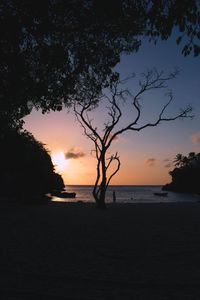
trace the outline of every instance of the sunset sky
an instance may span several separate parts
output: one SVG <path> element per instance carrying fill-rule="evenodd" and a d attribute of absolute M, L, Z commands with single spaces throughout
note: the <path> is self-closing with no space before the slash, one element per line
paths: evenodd
<path fill-rule="evenodd" d="M 180 47 L 176 45 L 174 38 L 166 42 L 160 42 L 155 46 L 145 41 L 137 54 L 127 55 L 122 56 L 121 61 L 115 69 L 120 72 L 122 79 L 134 72 L 137 75 L 147 70 L 155 67 L 166 72 L 170 72 L 176 67 L 181 70 L 180 75 L 174 80 L 169 83 L 169 89 L 173 91 L 174 99 L 168 111 L 169 115 L 173 112 L 179 112 L 180 107 L 184 108 L 188 104 L 192 104 L 193 108 L 194 119 L 178 120 L 168 123 L 163 123 L 155 128 L 149 128 L 140 132 L 127 132 L 115 141 L 111 150 L 119 152 L 121 163 L 121 168 L 119 172 L 113 179 L 112 184 L 132 185 L 159 184 L 164 184 L 170 181 L 170 177 L 168 173 L 173 166 L 172 162 L 177 153 L 187 154 L 192 151 L 200 153 L 200 62 L 199 58 L 195 58 L 191 55 L 188 57 L 182 57 Z M 91 154 L 91 150 L 94 148 L 92 142 L 83 135 L 82 129 L 76 120 L 74 115 L 66 110 L 59 112 L 52 112 L 43 116 L 40 111 L 33 111 L 30 115 L 25 118 L 25 128 L 31 132 L 40 141 L 45 144 L 55 161 L 60 159 L 62 166 L 57 169 L 63 177 L 66 184 L 93 184 L 95 179 L 96 163 L 95 159 Z M 154 121 L 159 109 L 167 100 L 164 96 L 164 90 L 163 93 L 148 94 L 142 103 L 144 107 L 143 112 L 144 119 L 147 121 Z M 105 122 L 105 110 L 100 107 L 93 118 L 99 124 Z M 134 94 L 134 87 L 139 77 L 128 83 L 130 89 Z M 131 118 L 130 110 L 126 108 L 124 122 Z"/>

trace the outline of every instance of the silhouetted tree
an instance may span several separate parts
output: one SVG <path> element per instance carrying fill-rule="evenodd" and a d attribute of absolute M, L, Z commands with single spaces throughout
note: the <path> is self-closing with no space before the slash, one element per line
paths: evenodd
<path fill-rule="evenodd" d="M 193 51 L 195 56 L 199 54 L 198 40 L 200 35 L 199 23 L 200 15 L 197 0 L 171 0 L 167 1 L 161 0 L 111 0 L 107 1 L 81 0 L 45 0 L 41 1 L 23 0 L 1 0 L 0 5 L 0 92 L 0 128 L 17 126 L 19 128 L 22 124 L 19 120 L 24 116 L 30 113 L 33 107 L 42 108 L 43 113 L 50 110 L 61 110 L 63 104 L 70 105 L 76 95 L 80 102 L 85 100 L 85 95 L 79 93 L 81 86 L 87 82 L 87 88 L 93 90 L 93 95 L 97 97 L 102 87 L 108 84 L 109 78 L 113 71 L 113 67 L 119 62 L 121 53 L 130 53 L 138 50 L 144 36 L 155 42 L 159 39 L 166 39 L 170 37 L 174 28 L 178 28 L 177 43 L 183 42 L 182 54 L 187 55 Z"/>
<path fill-rule="evenodd" d="M 39 142 L 27 131 L 19 132 L 13 130 L 6 133 L 8 134 L 0 139 L 1 148 L 0 149 L 1 165 L 0 172 L 1 194 L 22 198 L 27 198 L 26 201 L 36 197 L 40 197 L 55 190 L 63 190 L 64 185 L 62 177 L 54 172 L 54 167 L 49 154 L 42 144 Z"/>
<path fill-rule="evenodd" d="M 168 173 L 170 174 L 172 178 L 172 182 L 170 184 L 166 184 L 163 188 L 165 190 L 170 190 L 180 192 L 200 193 L 199 181 L 200 175 L 200 153 L 196 153 L 192 152 L 187 155 L 189 156 L 184 156 L 181 154 L 177 154 L 176 158 L 175 159 L 175 168 L 171 171 Z M 178 157 L 178 162 L 177 160 Z"/>
<path fill-rule="evenodd" d="M 76 100 L 83 102 L 88 100 L 84 90 L 90 90 L 93 95 L 93 102 L 98 101 L 102 88 L 108 86 L 110 81 L 119 76 L 112 70 L 119 61 L 121 53 L 131 53 L 138 50 L 142 40 L 145 37 L 154 42 L 160 39 L 166 39 L 170 37 L 174 28 L 178 28 L 177 40 L 178 44 L 183 42 L 182 53 L 186 56 L 193 51 L 194 55 L 199 55 L 199 48 L 196 41 L 199 37 L 199 13 L 198 2 L 193 0 L 172 0 L 168 1 L 156 0 L 112 0 L 108 1 L 80 0 L 44 0 L 40 1 L 24 0 L 0 0 L 0 7 L 0 135 L 0 140 L 4 139 L 12 129 L 21 130 L 23 123 L 22 118 L 31 112 L 32 107 L 41 108 L 43 113 L 52 110 L 61 110 L 64 105 L 69 105 Z"/>
<path fill-rule="evenodd" d="M 177 154 L 174 160 L 175 166 L 182 166 L 185 162 L 185 158 L 182 154 L 178 153 L 180 154 Z"/>
<path fill-rule="evenodd" d="M 180 167 L 187 167 L 191 165 L 191 161 L 192 163 L 198 159 L 198 155 L 195 154 L 195 152 L 191 152 L 187 155 L 189 156 L 184 156 L 181 154 L 177 154 L 174 160 L 175 166 Z"/>
<path fill-rule="evenodd" d="M 118 138 L 123 132 L 132 131 L 138 132 L 146 128 L 158 126 L 162 122 L 172 121 L 181 118 L 186 118 L 190 117 L 191 107 L 187 107 L 176 114 L 171 116 L 166 116 L 166 110 L 174 98 L 172 94 L 168 94 L 169 99 L 165 105 L 162 108 L 155 121 L 144 121 L 141 106 L 141 97 L 145 95 L 148 92 L 155 90 L 165 89 L 167 82 L 176 76 L 177 72 L 172 73 L 167 76 L 162 72 L 158 72 L 156 69 L 145 73 L 139 83 L 138 90 L 133 94 L 128 90 L 122 88 L 123 81 L 116 78 L 111 82 L 110 86 L 106 92 L 100 96 L 99 101 L 103 106 L 103 110 L 107 107 L 109 119 L 104 124 L 101 132 L 93 123 L 93 119 L 89 116 L 89 112 L 97 106 L 96 101 L 93 101 L 93 94 L 89 91 L 84 91 L 87 95 L 88 99 L 87 103 L 75 102 L 74 105 L 74 111 L 76 116 L 84 131 L 84 134 L 94 143 L 95 147 L 94 151 L 97 159 L 97 173 L 93 191 L 93 195 L 98 207 L 105 207 L 105 198 L 107 189 L 113 177 L 120 169 L 120 159 L 118 153 L 108 155 L 111 146 L 114 140 Z M 133 116 L 128 122 L 126 119 L 126 125 L 120 124 L 123 114 L 123 104 L 128 110 L 133 109 Z M 111 166 L 114 161 L 116 164 L 116 168 L 109 173 Z"/>

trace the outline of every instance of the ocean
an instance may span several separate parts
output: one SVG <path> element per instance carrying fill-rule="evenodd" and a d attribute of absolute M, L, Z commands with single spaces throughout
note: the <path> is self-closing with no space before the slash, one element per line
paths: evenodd
<path fill-rule="evenodd" d="M 133 186 L 116 185 L 118 186 L 109 186 L 106 197 L 106 203 L 111 203 L 112 199 L 113 191 L 115 191 L 116 195 L 116 202 L 119 203 L 158 203 L 163 202 L 161 203 L 172 202 L 193 202 L 200 201 L 200 195 L 186 194 L 172 192 L 168 192 L 167 197 L 157 196 L 153 194 L 162 191 L 162 186 L 137 186 L 131 185 Z M 68 192 L 76 192 L 76 198 L 71 198 L 65 199 L 57 197 L 53 197 L 51 201 L 72 202 L 82 201 L 85 202 L 94 202 L 93 198 L 92 193 L 93 186 L 89 185 L 67 185 L 65 189 Z"/>

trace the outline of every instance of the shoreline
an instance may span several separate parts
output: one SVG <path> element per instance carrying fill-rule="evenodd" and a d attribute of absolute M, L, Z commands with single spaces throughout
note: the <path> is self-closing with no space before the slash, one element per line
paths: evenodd
<path fill-rule="evenodd" d="M 91 206 L 95 208 L 96 204 L 94 200 L 87 201 L 89 200 L 79 200 L 79 198 L 72 198 L 75 200 L 71 200 L 71 198 L 63 198 L 55 197 L 59 200 L 52 200 L 55 196 L 50 197 L 52 196 L 39 197 L 35 199 L 34 198 L 30 200 L 19 200 L 14 197 L 0 196 L 0 205 L 12 205 L 21 207 L 32 206 L 40 206 L 65 206 L 85 206 L 83 207 Z M 147 200 L 148 199 L 142 200 L 127 200 L 112 202 L 114 201 L 106 201 L 106 207 L 119 207 L 130 206 L 151 205 L 149 206 L 159 205 L 164 206 L 164 205 L 168 206 L 172 205 L 189 205 L 196 204 L 200 203 L 200 195 L 198 194 L 189 194 L 196 198 L 195 200 L 190 200 L 176 201 L 161 197 L 157 198 L 157 201 Z"/>
<path fill-rule="evenodd" d="M 164 197 L 154 194 L 159 194 L 163 193 L 160 186 L 148 186 L 150 187 L 144 186 L 111 186 L 107 192 L 106 199 L 106 203 L 110 203 L 113 202 L 113 192 L 115 192 L 116 198 L 116 203 L 130 203 L 135 202 L 139 203 L 143 202 L 147 203 L 152 202 L 152 203 L 161 202 L 183 202 L 200 200 L 200 196 L 195 196 L 192 194 L 185 194 L 172 192 L 168 192 L 168 196 Z M 55 201 L 74 201 L 93 202 L 92 191 L 92 186 L 70 186 L 65 189 L 68 192 L 76 192 L 76 199 L 63 199 L 55 198 Z"/>

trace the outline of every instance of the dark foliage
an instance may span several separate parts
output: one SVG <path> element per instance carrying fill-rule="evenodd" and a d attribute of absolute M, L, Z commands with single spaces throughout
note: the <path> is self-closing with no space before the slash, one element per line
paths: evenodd
<path fill-rule="evenodd" d="M 41 143 L 35 140 L 31 134 L 25 131 L 23 132 L 10 131 L 4 138 L 1 138 L 1 146 L 0 150 L 1 164 L 0 173 L 1 195 L 17 197 L 28 201 L 35 198 L 42 196 L 55 190 L 63 190 L 64 184 L 61 175 L 55 173 L 51 158 L 47 151 Z"/>
<path fill-rule="evenodd" d="M 190 152 L 188 156 L 184 156 L 180 154 L 177 155 L 174 162 L 176 167 L 171 171 L 170 170 L 170 174 L 172 178 L 172 183 L 168 184 L 163 187 L 164 190 L 170 190 L 179 192 L 200 193 L 200 187 L 199 183 L 200 173 L 200 153 L 195 154 L 194 152 Z"/>
<path fill-rule="evenodd" d="M 0 0 L 0 75 L 0 125 L 1 129 L 6 126 L 21 126 L 19 119 L 30 113 L 32 107 L 42 108 L 43 112 L 50 110 L 61 110 L 63 104 L 69 105 L 74 98 L 84 101 L 85 95 L 81 91 L 80 86 L 89 89 L 93 92 L 94 99 L 103 86 L 107 85 L 114 66 L 119 62 L 121 53 L 137 51 L 140 45 L 142 37 L 146 36 L 155 43 L 159 39 L 167 39 L 171 34 L 173 29 L 177 28 L 180 33 L 177 38 L 177 43 L 183 43 L 182 52 L 186 56 L 193 51 L 195 56 L 199 54 L 199 47 L 196 41 L 200 38 L 199 24 L 200 16 L 196 0 L 171 0 L 167 1 L 159 0 L 142 0 L 138 1 L 122 0 L 101 1 L 87 0 L 44 0 L 40 1 L 24 0 Z"/>

